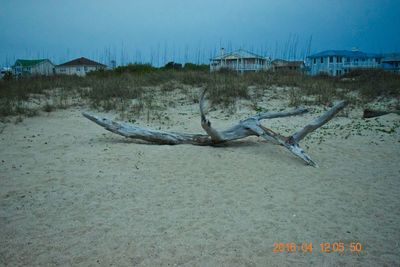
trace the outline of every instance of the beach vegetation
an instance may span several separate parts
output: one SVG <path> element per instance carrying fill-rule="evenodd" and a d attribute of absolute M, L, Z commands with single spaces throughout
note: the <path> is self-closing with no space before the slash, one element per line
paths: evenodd
<path fill-rule="evenodd" d="M 145 109 L 154 109 L 154 105 L 150 105 L 148 97 L 155 94 L 170 94 L 176 91 L 186 95 L 188 100 L 193 103 L 197 103 L 199 89 L 207 88 L 209 101 L 214 105 L 228 107 L 233 105 L 240 99 L 250 100 L 255 110 L 262 110 L 257 104 L 258 99 L 262 98 L 264 94 L 285 94 L 290 106 L 313 105 L 326 105 L 335 100 L 340 99 L 348 100 L 353 105 L 361 105 L 380 97 L 387 97 L 400 98 L 400 75 L 378 70 L 357 70 L 340 77 L 330 77 L 326 75 L 309 76 L 299 72 L 276 72 L 238 73 L 228 70 L 210 73 L 205 65 L 199 65 L 188 63 L 178 68 L 173 61 L 170 67 L 156 68 L 148 64 L 130 64 L 110 70 L 104 70 L 93 72 L 85 77 L 71 76 L 43 76 L 29 77 L 4 81 L 0 81 L 0 116 L 21 115 L 31 115 L 39 112 L 33 112 L 33 107 L 27 103 L 32 101 L 41 103 L 38 110 L 44 111 L 49 110 L 48 102 L 56 93 L 58 101 L 52 108 L 66 108 L 70 105 L 88 105 L 93 108 L 106 111 L 115 110 L 133 110 L 137 113 L 141 113 Z M 141 104 L 134 107 L 130 106 L 132 99 Z M 271 89 L 279 87 L 287 89 L 277 92 Z M 75 101 L 66 101 L 72 97 Z"/>

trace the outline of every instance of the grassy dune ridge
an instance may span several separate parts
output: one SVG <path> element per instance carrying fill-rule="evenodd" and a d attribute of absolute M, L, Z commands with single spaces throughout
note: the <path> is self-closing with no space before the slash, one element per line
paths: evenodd
<path fill-rule="evenodd" d="M 191 66 L 187 69 L 180 70 L 168 69 L 158 69 L 147 65 L 134 64 L 123 67 L 119 67 L 112 71 L 91 72 L 87 77 L 67 76 L 54 76 L 50 77 L 40 76 L 0 82 L 0 117 L 15 115 L 20 116 L 33 116 L 42 111 L 49 112 L 55 109 L 66 108 L 73 105 L 87 105 L 98 110 L 123 112 L 128 109 L 135 114 L 154 109 L 153 96 L 155 92 L 162 95 L 177 90 L 184 95 L 191 101 L 198 102 L 198 89 L 208 89 L 208 98 L 213 105 L 229 108 L 239 99 L 249 99 L 253 104 L 254 110 L 258 112 L 257 100 L 275 86 L 286 88 L 285 93 L 289 99 L 290 106 L 327 104 L 336 99 L 346 99 L 353 105 L 361 106 L 380 97 L 391 97 L 397 98 L 396 110 L 400 109 L 399 101 L 400 91 L 400 76 L 379 70 L 357 70 L 339 78 L 322 75 L 313 77 L 295 72 L 264 72 L 239 74 L 229 71 L 210 73 L 206 67 Z"/>

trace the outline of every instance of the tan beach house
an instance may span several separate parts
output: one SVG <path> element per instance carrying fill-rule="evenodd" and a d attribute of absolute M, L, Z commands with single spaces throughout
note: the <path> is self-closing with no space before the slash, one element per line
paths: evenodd
<path fill-rule="evenodd" d="M 59 74 L 84 76 L 89 72 L 98 70 L 102 69 L 106 69 L 107 66 L 103 64 L 94 61 L 86 58 L 85 57 L 81 57 L 64 63 L 56 66 L 55 69 L 56 74 Z"/>
<path fill-rule="evenodd" d="M 301 72 L 305 69 L 305 65 L 304 61 L 293 61 L 280 59 L 276 59 L 272 61 L 272 69 L 275 71 L 294 71 Z"/>

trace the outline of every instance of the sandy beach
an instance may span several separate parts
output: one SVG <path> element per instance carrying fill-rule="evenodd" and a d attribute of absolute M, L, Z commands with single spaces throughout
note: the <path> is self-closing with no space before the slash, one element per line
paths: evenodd
<path fill-rule="evenodd" d="M 142 141 L 130 140 L 106 131 L 80 115 L 87 108 L 75 107 L 25 119 L 20 124 L 4 123 L 0 139 L 0 266 L 256 266 L 400 266 L 400 201 L 399 197 L 400 179 L 400 116 L 394 114 L 363 120 L 358 113 L 336 117 L 300 143 L 318 164 L 319 168 L 307 166 L 283 148 L 253 136 L 221 147 L 152 145 Z M 159 129 L 202 133 L 197 104 L 187 104 L 164 111 L 170 118 L 164 125 L 157 121 L 137 120 L 136 124 Z M 294 131 L 323 112 L 322 106 L 305 115 L 265 121 L 265 125 L 284 134 Z M 233 115 L 218 109 L 210 112 L 210 118 L 219 130 L 255 112 L 240 106 Z M 313 243 L 313 251 L 274 252 L 274 243 Z M 341 242 L 345 245 L 344 252 L 322 252 L 319 244 Z M 362 244 L 361 252 L 351 251 L 350 246 L 353 242 Z M 104 114 L 114 118 L 116 114 Z"/>

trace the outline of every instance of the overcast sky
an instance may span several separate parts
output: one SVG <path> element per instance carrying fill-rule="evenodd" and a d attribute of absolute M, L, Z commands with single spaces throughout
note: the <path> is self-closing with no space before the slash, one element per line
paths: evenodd
<path fill-rule="evenodd" d="M 207 63 L 209 58 L 219 52 L 221 45 L 227 51 L 242 48 L 267 56 L 289 58 L 303 58 L 310 49 L 310 53 L 331 49 L 350 49 L 356 47 L 365 52 L 383 52 L 400 51 L 400 0 L 190 0 L 116 0 L 112 1 L 100 0 L 0 0 L 0 65 L 12 64 L 16 58 L 50 58 L 54 63 L 58 64 L 76 57 L 85 56 L 108 64 L 111 59 L 115 59 L 118 64 L 132 62 L 145 62 L 160 65 L 172 60 L 179 62 L 189 61 Z"/>

